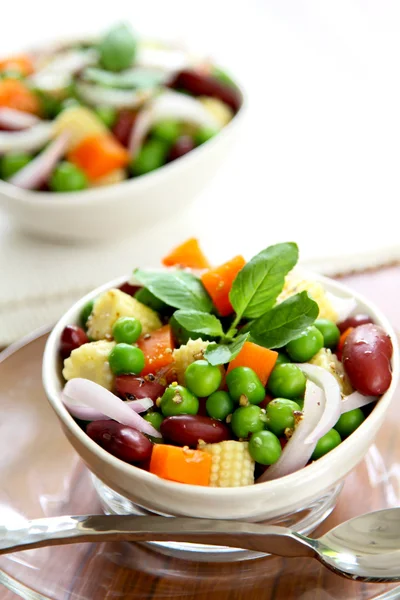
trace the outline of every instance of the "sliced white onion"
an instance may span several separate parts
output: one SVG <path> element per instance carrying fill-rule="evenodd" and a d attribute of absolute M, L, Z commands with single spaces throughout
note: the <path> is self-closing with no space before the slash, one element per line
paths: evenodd
<path fill-rule="evenodd" d="M 195 59 L 182 49 L 162 46 L 158 46 L 146 44 L 140 44 L 138 50 L 136 61 L 137 65 L 148 68 L 153 68 L 162 70 L 172 75 L 177 72 L 191 67 L 201 61 Z"/>
<path fill-rule="evenodd" d="M 296 427 L 292 436 L 289 440 L 284 448 L 280 457 L 276 463 L 269 467 L 257 481 L 258 483 L 275 479 L 288 475 L 304 467 L 308 462 L 316 446 L 316 442 L 307 442 L 308 437 L 315 429 L 322 417 L 325 407 L 325 396 L 322 389 L 309 380 L 307 380 L 303 412 L 303 416 L 299 423 Z"/>
<path fill-rule="evenodd" d="M 0 155 L 10 152 L 33 152 L 40 149 L 49 142 L 53 134 L 53 127 L 52 123 L 43 121 L 38 123 L 27 129 L 19 131 L 0 131 Z"/>
<path fill-rule="evenodd" d="M 65 394 L 63 397 L 63 402 L 72 416 L 85 421 L 91 421 L 107 419 L 108 416 L 91 407 L 82 405 L 77 405 L 71 402 L 69 398 Z M 126 405 L 131 409 L 138 413 L 145 412 L 154 405 L 153 401 L 149 398 L 143 398 L 143 399 L 125 402 Z"/>
<path fill-rule="evenodd" d="M 8 180 L 11 184 L 24 189 L 36 189 L 46 182 L 50 176 L 59 160 L 63 157 L 68 147 L 69 136 L 66 132 L 61 134 L 44 150 L 29 163 Z"/>
<path fill-rule="evenodd" d="M 370 396 L 366 396 L 356 391 L 343 398 L 341 405 L 341 414 L 348 412 L 357 408 L 361 408 L 371 403 L 378 401 L 380 397 Z"/>
<path fill-rule="evenodd" d="M 199 100 L 190 96 L 170 90 L 168 90 L 156 97 L 138 116 L 133 127 L 131 137 L 129 144 L 129 149 L 132 157 L 136 156 L 144 140 L 154 124 L 165 119 L 175 119 L 202 127 L 208 127 L 216 129 L 220 129 L 220 125 Z"/>
<path fill-rule="evenodd" d="M 2 107 L 0 110 L 0 127 L 4 127 L 8 129 L 15 130 L 20 130 L 29 128 L 36 124 L 40 122 L 40 119 L 36 116 L 32 114 L 11 108 L 6 107 Z"/>
<path fill-rule="evenodd" d="M 307 443 L 315 443 L 331 429 L 332 429 L 338 420 L 341 414 L 341 406 L 342 400 L 340 387 L 338 382 L 332 374 L 322 367 L 304 363 L 299 363 L 295 365 L 301 369 L 307 378 L 323 389 L 325 396 L 325 404 L 324 411 L 316 427 L 311 431 L 306 440 Z"/>
<path fill-rule="evenodd" d="M 33 86 L 41 90 L 49 92 L 55 92 L 65 89 L 69 84 L 72 76 L 84 68 L 96 64 L 98 54 L 94 49 L 84 50 L 78 50 L 74 49 L 55 54 L 55 57 L 47 62 L 44 67 L 32 75 L 29 79 Z"/>
<path fill-rule="evenodd" d="M 77 91 L 84 101 L 91 105 L 96 106 L 100 105 L 112 107 L 117 109 L 128 108 L 136 108 L 142 105 L 146 101 L 155 93 L 155 89 L 148 89 L 136 90 L 109 88 L 103 86 L 99 84 L 94 84 L 82 81 L 77 83 Z"/>
<path fill-rule="evenodd" d="M 130 408 L 125 402 L 109 391 L 96 383 L 86 379 L 76 378 L 67 382 L 64 388 L 62 395 L 64 403 L 90 407 L 100 412 L 109 418 L 130 427 L 154 437 L 161 437 L 161 435 L 151 424 Z"/>
<path fill-rule="evenodd" d="M 326 292 L 326 295 L 338 316 L 338 322 L 342 321 L 348 318 L 353 312 L 357 307 L 357 302 L 354 297 L 343 298 L 335 295 L 330 292 Z"/>

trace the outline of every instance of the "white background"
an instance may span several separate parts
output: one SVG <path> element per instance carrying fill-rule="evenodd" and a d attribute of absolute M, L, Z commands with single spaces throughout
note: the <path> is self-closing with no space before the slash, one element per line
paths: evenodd
<path fill-rule="evenodd" d="M 248 92 L 249 108 L 245 131 L 228 163 L 189 211 L 136 236 L 134 250 L 111 268 L 114 276 L 128 271 L 139 262 L 155 263 L 168 248 L 192 234 L 198 235 L 213 262 L 222 261 L 242 251 L 247 257 L 273 242 L 294 239 L 300 243 L 302 260 L 327 273 L 400 256 L 399 216 L 400 180 L 400 3 L 395 0 L 258 0 L 236 1 L 214 0 L 70 1 L 13 1 L 2 8 L 0 26 L 0 53 L 48 39 L 104 29 L 116 20 L 128 19 L 139 33 L 147 32 L 164 37 L 176 37 L 210 53 L 237 76 Z M 47 291 L 44 274 L 62 263 L 65 280 L 73 280 L 79 290 L 112 276 L 93 265 L 81 249 L 52 248 L 21 239 L 6 228 L 4 217 L 0 231 L 0 328 L 15 297 L 20 301 L 38 293 L 33 281 L 23 285 L 28 273 L 34 274 L 43 295 Z"/>

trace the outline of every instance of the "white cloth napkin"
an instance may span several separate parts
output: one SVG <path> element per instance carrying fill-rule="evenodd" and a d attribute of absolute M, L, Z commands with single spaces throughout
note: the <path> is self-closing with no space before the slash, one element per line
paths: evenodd
<path fill-rule="evenodd" d="M 397 212 L 400 190 L 398 141 L 400 137 L 400 90 L 398 73 L 400 8 L 396 2 L 366 3 L 350 0 L 327 3 L 294 0 L 246 3 L 246 12 L 230 3 L 205 0 L 195 20 L 184 7 L 188 4 L 175 0 L 169 3 L 149 2 L 138 13 L 135 26 L 149 29 L 183 33 L 193 42 L 205 44 L 242 82 L 249 96 L 249 110 L 242 137 L 224 166 L 202 195 L 184 212 L 138 232 L 133 230 L 132 237 L 101 245 L 57 245 L 23 236 L 10 227 L 5 216 L 0 214 L 0 347 L 36 328 L 55 321 L 77 298 L 97 285 L 125 273 L 129 274 L 135 266 L 156 266 L 168 250 L 190 236 L 198 236 L 210 260 L 217 264 L 240 252 L 247 258 L 273 242 L 297 240 L 303 264 L 330 275 L 400 260 L 400 245 Z M 102 28 L 110 21 L 109 11 L 98 7 L 95 23 L 90 8 L 79 3 L 80 30 Z M 51 34 L 30 29 L 27 14 L 17 29 L 28 43 Z M 74 31 L 77 21 L 72 17 L 54 25 L 52 37 Z M 1 33 L 1 48 L 17 45 L 11 28 Z M 115 7 L 130 18 L 127 2 L 116 1 Z M 151 20 L 154 9 L 159 16 L 155 29 Z M 71 0 L 71 15 L 78 6 L 77 0 Z M 229 27 L 220 28 L 229 13 Z M 37 3 L 23 10 L 38 11 Z"/>

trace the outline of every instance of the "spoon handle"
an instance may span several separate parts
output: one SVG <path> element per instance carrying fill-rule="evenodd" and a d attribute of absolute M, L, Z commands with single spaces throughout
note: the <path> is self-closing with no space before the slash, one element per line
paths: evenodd
<path fill-rule="evenodd" d="M 0 555 L 17 551 L 48 546 L 87 542 L 126 541 L 136 542 L 159 541 L 187 542 L 192 543 L 234 547 L 283 556 L 315 556 L 316 543 L 283 527 L 261 525 L 243 522 L 187 518 L 172 518 L 157 516 L 144 517 L 130 516 L 114 516 L 95 515 L 91 516 L 66 516 L 38 519 L 24 522 L 17 526 L 0 526 Z"/>

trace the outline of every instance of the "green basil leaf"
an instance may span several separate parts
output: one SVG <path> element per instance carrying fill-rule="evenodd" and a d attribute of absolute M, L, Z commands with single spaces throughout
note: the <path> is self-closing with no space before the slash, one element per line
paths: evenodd
<path fill-rule="evenodd" d="M 212 302 L 204 287 L 199 279 L 189 272 L 177 270 L 168 272 L 166 271 L 150 271 L 135 269 L 134 275 L 152 294 L 170 306 L 175 308 L 201 311 L 209 313 L 212 309 Z"/>
<path fill-rule="evenodd" d="M 177 310 L 174 314 L 175 318 L 180 325 L 188 331 L 215 337 L 218 337 L 224 334 L 221 323 L 216 316 L 203 312 L 195 310 Z"/>
<path fill-rule="evenodd" d="M 252 319 L 258 318 L 274 305 L 277 297 L 283 289 L 285 277 L 298 261 L 298 246 L 294 243 L 281 243 L 269 247 L 259 253 L 245 265 L 237 275 L 234 281 L 229 295 L 231 303 L 239 317 L 245 316 Z"/>
<path fill-rule="evenodd" d="M 227 363 L 234 359 L 239 353 L 250 334 L 248 333 L 236 337 L 231 343 L 225 345 L 221 344 L 210 344 L 208 345 L 204 355 L 207 361 L 212 365 L 219 365 Z"/>
<path fill-rule="evenodd" d="M 317 317 L 319 312 L 319 308 L 316 302 L 309 297 L 306 290 L 291 297 L 280 303 L 252 323 L 250 331 L 251 337 L 254 342 L 268 348 L 279 348 L 285 345 L 300 334 L 305 329 L 314 322 Z"/>

